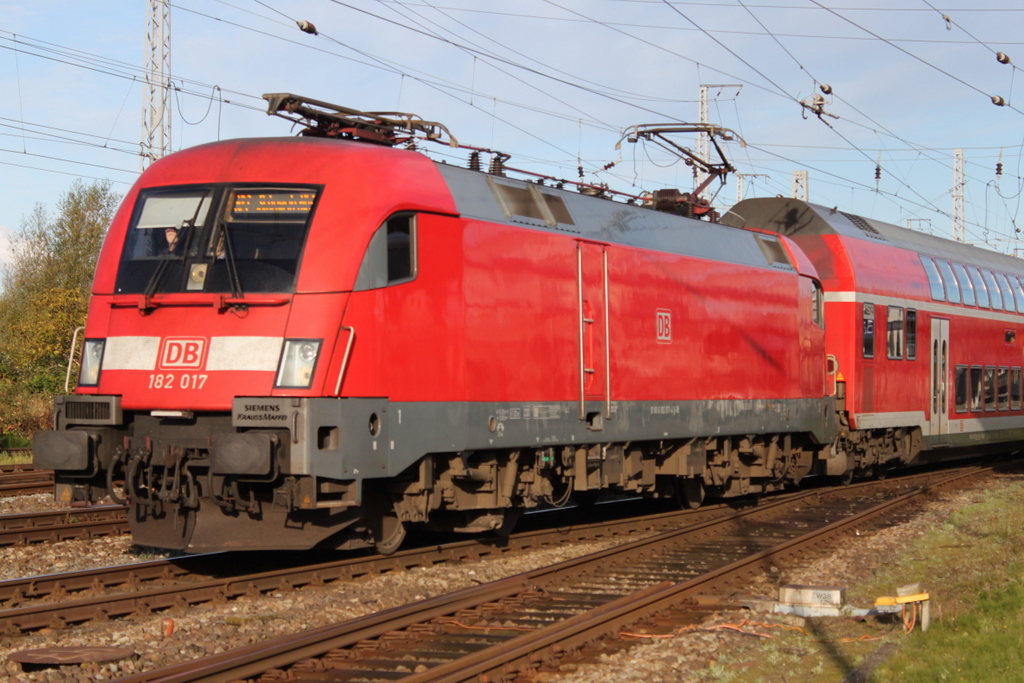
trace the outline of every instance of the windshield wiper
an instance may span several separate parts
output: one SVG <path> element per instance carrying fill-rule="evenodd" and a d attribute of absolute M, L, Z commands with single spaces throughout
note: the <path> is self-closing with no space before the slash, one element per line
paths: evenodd
<path fill-rule="evenodd" d="M 243 298 L 244 296 L 239 275 L 230 233 L 225 222 L 220 222 L 220 228 L 223 239 L 225 254 L 225 259 L 228 271 L 232 294 L 233 298 Z"/>

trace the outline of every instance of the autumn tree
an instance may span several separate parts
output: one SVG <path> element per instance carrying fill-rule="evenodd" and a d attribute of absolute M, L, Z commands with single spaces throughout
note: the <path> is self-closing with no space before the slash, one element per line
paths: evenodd
<path fill-rule="evenodd" d="M 42 204 L 37 205 L 12 238 L 12 259 L 3 269 L 0 302 L 0 388 L 7 397 L 6 405 L 0 406 L 0 432 L 24 432 L 41 426 L 38 422 L 48 420 L 50 399 L 53 393 L 63 393 L 67 358 L 73 330 L 85 322 L 91 284 L 102 240 L 120 199 L 112 190 L 109 182 L 84 183 L 76 181 L 59 200 L 54 215 Z"/>

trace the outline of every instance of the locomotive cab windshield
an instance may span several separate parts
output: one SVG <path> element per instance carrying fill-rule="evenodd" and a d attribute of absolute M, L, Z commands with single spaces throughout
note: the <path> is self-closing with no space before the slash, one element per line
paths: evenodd
<path fill-rule="evenodd" d="M 120 294 L 145 294 L 190 292 L 231 293 L 237 296 L 245 292 L 294 292 L 298 265 L 319 191 L 316 187 L 214 187 L 152 188 L 141 193 L 125 243 L 116 281 L 116 292 Z"/>

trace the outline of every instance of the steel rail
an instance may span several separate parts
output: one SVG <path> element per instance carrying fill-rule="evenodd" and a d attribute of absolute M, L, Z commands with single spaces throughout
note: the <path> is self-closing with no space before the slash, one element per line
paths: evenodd
<path fill-rule="evenodd" d="M 225 573 L 224 565 L 228 553 L 191 556 L 42 576 L 0 581 L 0 601 L 6 607 L 0 611 L 0 633 L 14 634 L 46 627 L 59 627 L 78 622 L 147 613 L 158 610 L 308 585 L 318 585 L 365 575 L 461 560 L 470 560 L 528 549 L 651 531 L 704 521 L 733 512 L 728 505 L 717 505 L 695 510 L 685 510 L 589 524 L 550 528 L 514 533 L 507 538 L 485 538 L 404 550 L 388 556 L 375 555 L 253 572 L 204 581 L 194 578 L 199 574 L 206 576 Z M 65 597 L 61 602 L 23 605 L 27 601 L 50 597 Z M 125 584 L 132 592 L 96 595 Z M 155 589 L 145 589 L 146 583 L 177 584 L 162 585 Z M 93 595 L 78 597 L 71 594 L 87 591 Z"/>
<path fill-rule="evenodd" d="M 876 482 L 837 489 L 803 492 L 729 515 L 720 520 L 699 523 L 684 530 L 676 530 L 488 584 L 473 587 L 337 624 L 120 679 L 125 683 L 219 681 L 254 676 L 405 629 L 499 600 L 543 595 L 544 589 L 570 576 L 591 573 L 608 564 L 614 557 L 649 555 L 668 544 L 692 541 L 695 533 L 720 534 L 723 525 L 744 524 L 783 509 L 797 507 L 816 498 L 826 497 L 844 500 L 866 487 L 881 489 L 894 482 Z M 532 668 L 540 661 L 537 657 L 552 656 L 616 630 L 645 616 L 682 603 L 698 590 L 710 590 L 721 581 L 734 581 L 753 574 L 770 559 L 789 557 L 799 545 L 824 543 L 820 529 L 680 584 L 661 583 L 607 603 L 590 612 L 572 617 L 558 624 L 479 650 L 476 654 L 402 679 L 411 682 L 438 680 L 439 676 L 451 675 L 451 680 L 501 680 L 519 665 Z M 865 523 L 897 505 L 905 505 L 928 489 L 921 489 L 871 508 L 868 516 L 859 516 L 826 525 L 827 533 L 833 535 Z M 978 467 L 945 479 L 949 485 L 980 473 Z M 933 474 L 913 478 L 924 486 L 937 477 Z"/>
<path fill-rule="evenodd" d="M 431 669 L 426 673 L 404 677 L 402 683 L 453 683 L 472 680 L 501 680 L 520 671 L 535 668 L 541 659 L 552 660 L 569 650 L 577 649 L 595 640 L 615 635 L 624 628 L 682 605 L 699 595 L 714 594 L 795 558 L 802 553 L 833 541 L 837 536 L 851 534 L 880 517 L 885 517 L 942 487 L 951 486 L 979 473 L 980 469 L 959 473 L 942 481 L 879 504 L 857 515 L 831 523 L 822 528 L 737 561 L 696 578 L 676 584 L 662 584 L 624 597 L 601 608 L 515 639 L 515 645 L 486 648 L 468 656 Z"/>
<path fill-rule="evenodd" d="M 126 508 L 122 506 L 97 506 L 77 509 L 40 512 L 0 516 L 0 547 L 14 545 L 61 541 L 75 539 L 89 539 L 101 536 L 118 535 L 128 532 Z"/>
<path fill-rule="evenodd" d="M 19 468 L 15 465 L 12 469 L 0 470 L 0 496 L 8 496 L 27 495 L 37 493 L 49 493 L 53 491 L 54 483 L 54 473 L 49 470 L 38 470 L 31 467 L 27 468 Z"/>

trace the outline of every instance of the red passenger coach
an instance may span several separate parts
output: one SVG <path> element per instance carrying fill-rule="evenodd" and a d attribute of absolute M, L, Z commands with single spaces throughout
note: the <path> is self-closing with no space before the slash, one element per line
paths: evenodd
<path fill-rule="evenodd" d="M 296 113 L 310 124 L 302 138 L 222 141 L 174 154 L 151 165 L 127 196 L 105 240 L 93 289 L 77 394 L 56 399 L 55 429 L 36 434 L 37 465 L 57 470 L 61 500 L 93 498 L 122 481 L 136 543 L 189 550 L 327 547 L 396 549 L 409 526 L 471 532 L 508 529 L 522 509 L 619 491 L 699 503 L 705 494 L 726 497 L 777 489 L 825 466 L 835 429 L 834 397 L 827 375 L 820 267 L 789 237 L 704 222 L 583 193 L 432 161 L 418 152 L 393 148 L 402 131 L 438 137 L 438 124 L 359 113 L 290 96 L 272 96 L 271 111 Z M 880 389 L 873 411 L 913 412 L 883 404 Z"/>
<path fill-rule="evenodd" d="M 1024 269 L 1019 259 L 828 208 L 789 199 L 751 199 L 737 204 L 723 219 L 724 223 L 757 227 L 790 237 L 811 259 L 825 289 L 828 352 L 835 358 L 835 379 L 840 423 L 839 434 L 827 467 L 828 474 L 870 473 L 896 463 L 950 457 L 962 454 L 964 448 L 1024 439 L 1024 411 L 1022 407 L 1022 339 L 1017 336 L 1024 324 Z"/>

